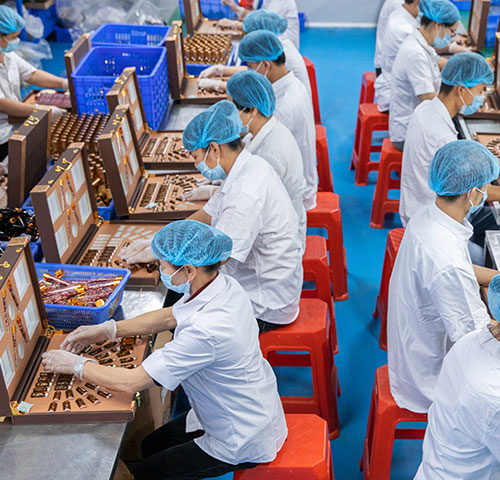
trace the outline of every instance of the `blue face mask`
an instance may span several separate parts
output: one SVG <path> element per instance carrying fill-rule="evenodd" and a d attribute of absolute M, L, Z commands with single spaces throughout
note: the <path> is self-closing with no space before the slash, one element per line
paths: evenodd
<path fill-rule="evenodd" d="M 444 36 L 445 37 L 441 38 L 437 34 L 433 42 L 433 46 L 436 48 L 441 49 L 446 48 L 452 40 L 452 36 L 447 33 L 446 32 Z"/>
<path fill-rule="evenodd" d="M 9 41 L 7 47 L 4 48 L 0 47 L 0 51 L 3 53 L 7 53 L 15 51 L 19 46 L 20 42 L 20 40 L 18 37 L 17 39 Z"/>
<path fill-rule="evenodd" d="M 179 285 L 173 285 L 172 280 L 173 276 L 180 271 L 183 267 L 182 267 L 172 274 L 164 274 L 160 267 L 160 276 L 162 281 L 166 288 L 175 292 L 183 294 L 186 293 L 190 293 L 190 286 L 189 282 L 184 283 Z"/>
<path fill-rule="evenodd" d="M 240 134 L 245 135 L 249 133 L 249 127 L 252 122 L 254 118 L 253 116 L 248 123 L 249 124 L 243 125 L 242 126 Z M 240 111 L 240 115 L 242 112 L 243 111 Z"/>
<path fill-rule="evenodd" d="M 475 189 L 482 193 L 483 197 L 481 201 L 478 205 L 474 205 L 470 199 L 469 195 L 469 200 L 471 204 L 471 207 L 468 214 L 472 214 L 476 212 L 483 207 L 487 198 L 487 188 L 483 191 L 476 187 L 475 188 Z"/>
<path fill-rule="evenodd" d="M 472 105 L 466 105 L 464 100 L 463 99 L 461 95 L 460 98 L 464 104 L 459 112 L 463 115 L 471 115 L 477 112 L 478 109 L 481 108 L 484 102 L 484 97 L 481 95 L 475 95 L 471 104 Z M 471 91 L 466 87 L 465 87 L 470 94 L 473 95 Z"/>
<path fill-rule="evenodd" d="M 207 166 L 205 161 L 209 151 L 209 148 L 208 148 L 204 158 L 196 167 L 200 173 L 208 179 L 212 181 L 219 180 L 224 180 L 227 176 L 226 172 L 220 165 L 219 160 L 220 162 L 220 156 L 217 162 L 217 166 L 211 169 Z"/>

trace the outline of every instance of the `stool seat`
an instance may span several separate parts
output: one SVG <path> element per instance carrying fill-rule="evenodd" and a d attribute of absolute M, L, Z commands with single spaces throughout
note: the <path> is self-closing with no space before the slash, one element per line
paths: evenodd
<path fill-rule="evenodd" d="M 374 85 L 376 78 L 376 72 L 365 72 L 362 76 L 361 92 L 360 94 L 359 105 L 366 103 L 374 103 L 375 95 L 375 89 Z"/>
<path fill-rule="evenodd" d="M 319 102 L 317 82 L 314 63 L 306 57 L 303 57 L 306 67 L 308 75 L 311 88 L 312 99 L 314 114 L 315 124 L 322 124 L 321 119 Z"/>
<path fill-rule="evenodd" d="M 336 302 L 348 299 L 347 273 L 346 256 L 343 241 L 342 225 L 341 214 L 338 195 L 331 192 L 317 192 L 317 204 L 315 208 L 307 211 L 307 226 L 314 228 L 323 228 L 327 230 L 328 237 L 327 244 L 329 256 L 330 276 L 333 287 L 333 295 Z"/>
<path fill-rule="evenodd" d="M 326 422 L 318 416 L 309 414 L 285 414 L 288 431 L 287 439 L 273 462 L 263 464 L 251 469 L 234 472 L 234 480 L 334 480 L 330 443 L 328 437 L 328 430 Z"/>
<path fill-rule="evenodd" d="M 390 480 L 390 472 L 394 439 L 423 439 L 425 432 L 424 428 L 406 428 L 396 429 L 397 424 L 403 422 L 427 422 L 427 414 L 414 412 L 398 407 L 391 393 L 389 381 L 388 366 L 384 365 L 376 370 L 374 387 L 372 393 L 367 430 L 360 466 L 365 480 Z"/>
<path fill-rule="evenodd" d="M 318 190 L 320 191 L 333 192 L 333 182 L 332 173 L 330 167 L 328 145 L 326 128 L 321 125 L 316 125 L 316 144 L 317 168 L 319 181 Z"/>
<path fill-rule="evenodd" d="M 397 228 L 391 230 L 388 235 L 386 245 L 380 288 L 376 303 L 376 307 L 373 316 L 375 318 L 379 318 L 381 325 L 379 339 L 379 344 L 382 349 L 387 350 L 387 320 L 388 298 L 389 285 L 390 279 L 398 251 L 403 238 L 404 230 L 403 228 Z"/>
<path fill-rule="evenodd" d="M 400 180 L 403 154 L 393 146 L 389 138 L 383 140 L 379 166 L 379 170 L 376 187 L 374 193 L 370 226 L 373 228 L 383 228 L 386 213 L 395 213 L 399 212 L 399 199 L 391 199 L 387 196 L 390 190 L 400 190 Z M 392 171 L 398 174 L 397 178 L 391 178 Z"/>
<path fill-rule="evenodd" d="M 376 104 L 370 103 L 364 103 L 359 106 L 353 151 L 351 162 L 351 169 L 355 169 L 355 185 L 367 185 L 369 172 L 379 170 L 379 162 L 371 161 L 371 153 L 377 152 L 381 152 L 381 146 L 372 144 L 373 131 L 387 131 L 389 127 L 389 118 L 388 113 L 379 111 Z"/>

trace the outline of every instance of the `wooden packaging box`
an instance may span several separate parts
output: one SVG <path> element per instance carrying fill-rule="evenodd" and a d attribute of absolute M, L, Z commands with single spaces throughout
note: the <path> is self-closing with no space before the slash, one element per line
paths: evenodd
<path fill-rule="evenodd" d="M 242 38 L 244 32 L 239 29 L 230 29 L 221 27 L 218 20 L 210 19 L 203 16 L 201 9 L 201 4 L 200 0 L 183 0 L 185 22 L 187 33 L 191 35 L 196 34 L 230 34 L 234 39 L 238 40 Z"/>

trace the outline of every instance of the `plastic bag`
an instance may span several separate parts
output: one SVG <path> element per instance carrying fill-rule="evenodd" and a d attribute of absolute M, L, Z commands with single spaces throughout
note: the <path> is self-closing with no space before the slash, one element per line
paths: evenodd
<path fill-rule="evenodd" d="M 165 12 L 150 0 L 139 0 L 130 10 L 123 23 L 131 24 L 146 25 L 165 25 L 169 18 L 164 18 Z"/>
<path fill-rule="evenodd" d="M 25 11 L 24 13 L 24 17 L 26 24 L 25 28 L 28 36 L 34 39 L 39 39 L 43 37 L 44 29 L 44 25 L 42 19 L 34 16 L 30 14 Z M 23 11 L 25 10 L 23 6 Z"/>
<path fill-rule="evenodd" d="M 28 62 L 37 68 L 41 68 L 42 64 L 41 59 L 50 59 L 53 57 L 50 45 L 45 39 L 41 39 L 37 42 L 21 42 L 16 52 L 19 55 Z"/>

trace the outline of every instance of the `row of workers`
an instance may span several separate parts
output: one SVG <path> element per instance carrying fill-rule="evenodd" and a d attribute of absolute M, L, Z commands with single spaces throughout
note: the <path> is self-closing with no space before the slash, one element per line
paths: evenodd
<path fill-rule="evenodd" d="M 376 63 L 382 71 L 378 78 L 377 102 L 383 99 L 379 109 L 389 108 L 391 142 L 403 151 L 401 182 L 400 214 L 405 231 L 390 280 L 388 314 L 388 360 L 391 392 L 399 407 L 430 415 L 424 443 L 423 460 L 416 479 L 490 479 L 500 471 L 500 438 L 497 432 L 496 412 L 500 403 L 500 389 L 495 376 L 500 360 L 498 353 L 498 322 L 492 318 L 481 298 L 480 286 L 489 287 L 490 311 L 496 319 L 500 319 L 500 277 L 494 277 L 498 272 L 473 263 L 470 255 L 482 262 L 484 238 L 470 223 L 479 217 L 483 223 L 489 212 L 483 206 L 486 200 L 500 200 L 500 188 L 489 184 L 498 179 L 500 172 L 498 159 L 477 142 L 459 140 L 453 119 L 458 114 L 471 115 L 484 103 L 484 87 L 493 82 L 493 73 L 487 61 L 477 53 L 458 53 L 440 65 L 434 46 L 455 53 L 465 49 L 450 41 L 457 26 L 458 12 L 449 1 L 393 1 L 387 0 L 381 12 L 386 16 L 379 30 Z M 384 88 L 387 82 L 391 86 L 387 105 Z M 419 26 L 417 5 L 422 15 Z M 498 228 L 495 221 L 490 228 Z"/>
<path fill-rule="evenodd" d="M 74 373 L 80 378 L 121 391 L 135 392 L 156 384 L 172 390 L 182 385 L 192 407 L 190 411 L 152 433 L 142 444 L 144 460 L 133 473 L 137 479 L 206 478 L 254 466 L 273 460 L 286 439 L 287 428 L 274 373 L 260 351 L 258 334 L 288 324 L 297 319 L 303 279 L 302 258 L 305 248 L 306 210 L 316 206 L 317 172 L 314 185 L 308 184 L 309 165 L 316 164 L 314 122 L 311 97 L 303 84 L 287 68 L 283 45 L 273 29 L 286 27 L 286 20 L 276 14 L 259 10 L 246 16 L 243 20 L 271 26 L 247 33 L 239 46 L 240 56 L 249 65 L 249 70 L 235 72 L 224 86 L 233 101 L 223 100 L 201 112 L 187 126 L 183 134 L 183 145 L 190 151 L 206 181 L 187 196 L 192 199 L 207 199 L 205 206 L 186 220 L 174 222 L 161 229 L 150 242 L 135 242 L 121 253 L 129 264 L 160 260 L 161 279 L 168 291 L 165 308 L 116 323 L 112 320 L 98 326 L 80 327 L 69 335 L 61 349 L 44 353 L 44 368 L 50 371 Z M 155 333 L 175 329 L 173 341 L 156 351 L 136 369 L 108 369 L 78 355 L 83 345 L 127 335 Z"/>

